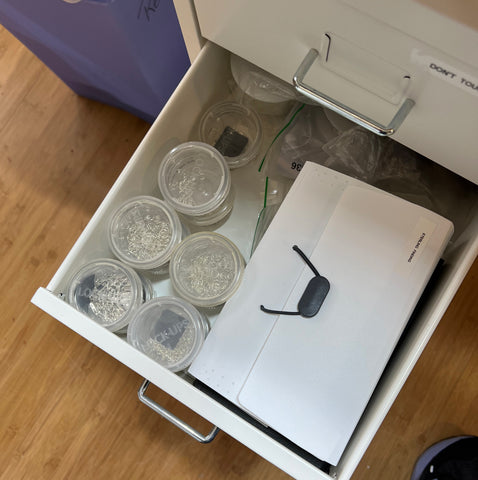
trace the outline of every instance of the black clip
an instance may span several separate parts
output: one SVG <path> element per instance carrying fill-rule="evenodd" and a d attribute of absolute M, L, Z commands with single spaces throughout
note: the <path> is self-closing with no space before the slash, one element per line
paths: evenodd
<path fill-rule="evenodd" d="M 282 311 L 272 310 L 260 305 L 261 310 L 266 313 L 284 315 L 300 315 L 304 317 L 312 317 L 316 315 L 320 309 L 330 289 L 330 283 L 326 278 L 320 275 L 318 271 L 297 245 L 293 245 L 293 250 L 297 252 L 311 269 L 315 275 L 309 282 L 298 303 L 298 311 L 296 312 Z"/>

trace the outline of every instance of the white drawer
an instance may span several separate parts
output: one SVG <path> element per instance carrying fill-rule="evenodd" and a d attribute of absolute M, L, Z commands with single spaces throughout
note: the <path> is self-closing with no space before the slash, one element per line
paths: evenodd
<path fill-rule="evenodd" d="M 294 477 L 302 479 L 348 479 L 353 472 L 467 272 L 477 255 L 478 249 L 478 215 L 474 215 L 473 220 L 446 252 L 446 264 L 425 304 L 401 343 L 386 371 L 339 464 L 330 474 L 326 474 L 311 463 L 201 391 L 184 378 L 170 372 L 131 346 L 121 337 L 105 329 L 74 309 L 61 298 L 70 275 L 86 261 L 103 256 L 111 256 L 107 244 L 104 225 L 111 211 L 122 201 L 137 194 L 159 194 L 156 182 L 158 165 L 162 154 L 181 142 L 196 138 L 195 132 L 197 120 L 206 107 L 227 95 L 227 82 L 229 78 L 229 52 L 213 44 L 207 44 L 146 136 L 122 173 L 47 287 L 38 289 L 32 301 L 39 307 L 147 379 L 250 448 Z M 247 259 L 257 214 L 262 206 L 260 187 L 262 179 L 255 171 L 247 168 L 233 172 L 237 193 L 233 214 L 219 230 L 238 244 Z M 170 288 L 168 280 L 155 283 L 156 294 L 168 293 Z"/>

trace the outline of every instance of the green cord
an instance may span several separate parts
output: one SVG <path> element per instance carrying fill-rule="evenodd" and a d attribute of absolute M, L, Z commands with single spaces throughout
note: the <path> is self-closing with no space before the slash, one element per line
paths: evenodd
<path fill-rule="evenodd" d="M 252 256 L 253 250 L 256 240 L 261 219 L 265 213 L 265 212 L 267 205 L 268 182 L 269 179 L 270 178 L 266 177 L 265 182 L 265 186 L 264 199 L 263 208 L 260 212 L 258 216 L 252 242 L 250 255 Z"/>
<path fill-rule="evenodd" d="M 302 104 L 294 113 L 290 119 L 287 123 L 277 134 L 268 148 L 262 160 L 258 170 L 260 173 L 268 153 L 270 149 L 275 142 L 278 138 L 290 125 L 298 113 L 304 108 L 305 104 Z M 268 188 L 269 177 L 266 175 L 265 184 L 264 199 L 263 208 L 259 214 L 257 219 L 256 226 L 254 233 L 252 247 L 254 246 L 258 232 L 258 228 L 262 217 L 265 213 L 265 210 L 267 206 L 267 202 Z M 251 247 L 251 256 L 253 252 Z"/>
<path fill-rule="evenodd" d="M 268 184 L 269 177 L 266 177 L 265 186 L 264 200 L 264 204 L 263 205 L 265 209 L 267 205 Z"/>
<path fill-rule="evenodd" d="M 305 106 L 305 104 L 302 104 L 296 111 L 292 116 L 291 118 L 284 127 L 280 130 L 271 143 L 268 148 L 262 160 L 258 170 L 260 173 L 268 153 L 270 149 L 275 142 L 278 138 L 289 126 L 292 122 L 296 116 Z"/>

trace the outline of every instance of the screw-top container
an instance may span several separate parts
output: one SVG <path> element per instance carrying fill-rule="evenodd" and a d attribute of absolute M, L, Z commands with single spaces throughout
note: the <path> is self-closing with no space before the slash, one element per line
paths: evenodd
<path fill-rule="evenodd" d="M 259 117 L 254 110 L 238 103 L 232 102 L 221 102 L 210 107 L 204 114 L 200 121 L 199 132 L 200 140 L 215 147 L 224 157 L 231 169 L 240 167 L 245 165 L 257 157 L 262 139 L 262 129 Z"/>
<path fill-rule="evenodd" d="M 109 330 L 115 332 L 120 330 L 128 324 L 134 311 L 142 304 L 145 299 L 149 300 L 152 294 L 152 287 L 148 280 L 139 276 L 133 269 L 116 260 L 110 259 L 99 259 L 88 263 L 81 267 L 72 278 L 68 286 L 67 295 L 68 302 L 78 310 Z"/>
<path fill-rule="evenodd" d="M 190 236 L 180 243 L 172 255 L 169 267 L 171 284 L 178 295 L 195 305 L 201 307 L 213 307 L 223 304 L 235 293 L 242 279 L 245 262 L 240 252 L 235 244 L 227 238 L 214 232 L 200 232 Z"/>
<path fill-rule="evenodd" d="M 130 199 L 121 205 L 111 216 L 108 226 L 108 238 L 110 247 L 114 255 L 124 263 L 138 270 L 150 271 L 154 273 L 163 273 L 167 271 L 167 265 L 174 248 L 185 237 L 185 231 L 177 214 L 172 207 L 163 201 L 151 196 L 139 196 Z"/>
<path fill-rule="evenodd" d="M 189 303 L 180 298 L 170 296 L 152 299 L 137 310 L 128 327 L 127 340 L 130 344 L 173 372 L 178 372 L 187 368 L 192 362 L 198 353 L 209 330 L 209 324 L 205 316 Z"/>
<path fill-rule="evenodd" d="M 213 147 L 201 142 L 188 142 L 180 145 L 168 153 L 161 162 L 158 173 L 158 181 L 160 190 L 165 200 L 178 212 L 184 215 L 185 219 L 193 224 L 202 226 L 211 225 L 220 221 L 226 217 L 232 209 L 232 196 L 230 171 L 224 157 Z"/>
<path fill-rule="evenodd" d="M 287 83 L 255 65 L 236 55 L 231 54 L 230 59 L 231 72 L 237 86 L 234 96 L 242 103 L 252 107 L 261 114 L 280 115 L 286 115 L 291 109 L 294 102 L 300 98 L 300 96 L 291 84 Z"/>

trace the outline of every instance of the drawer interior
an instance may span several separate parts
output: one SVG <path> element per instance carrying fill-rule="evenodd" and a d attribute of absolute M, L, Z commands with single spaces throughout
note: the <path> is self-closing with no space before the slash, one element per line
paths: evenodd
<path fill-rule="evenodd" d="M 47 305 L 40 296 L 34 299 L 35 303 L 148 379 L 293 475 L 299 476 L 316 472 L 316 478 L 331 478 L 293 453 L 285 455 L 282 445 L 273 450 L 259 447 L 275 440 L 268 440 L 262 431 L 256 434 L 254 425 L 247 425 L 233 412 L 194 387 L 191 380 L 170 373 L 129 346 L 124 339 L 97 326 L 93 321 L 73 310 L 63 299 L 69 279 L 81 265 L 90 260 L 101 257 L 112 257 L 106 238 L 105 228 L 109 215 L 120 203 L 136 195 L 158 195 L 157 172 L 161 159 L 170 149 L 183 142 L 198 139 L 197 126 L 199 118 L 209 106 L 230 96 L 231 75 L 229 68 L 229 53 L 213 44 L 208 44 L 142 142 L 124 170 L 47 287 L 54 297 Z M 444 256 L 444 263 L 426 296 L 389 364 L 338 466 L 332 473 L 343 479 L 349 478 L 422 351 L 478 253 L 478 187 L 467 184 L 468 195 L 449 201 L 448 210 L 452 218 L 455 214 L 460 224 Z M 263 206 L 266 174 L 257 171 L 260 162 L 256 161 L 232 172 L 235 195 L 233 214 L 216 230 L 235 241 L 247 262 L 250 255 L 257 219 Z M 285 118 L 272 117 L 264 119 L 265 139 L 263 143 L 263 153 L 283 123 Z M 167 277 L 151 277 L 156 296 L 173 294 Z M 442 194 L 448 203 L 446 185 L 438 184 L 436 195 Z M 206 313 L 213 323 L 217 309 Z"/>

